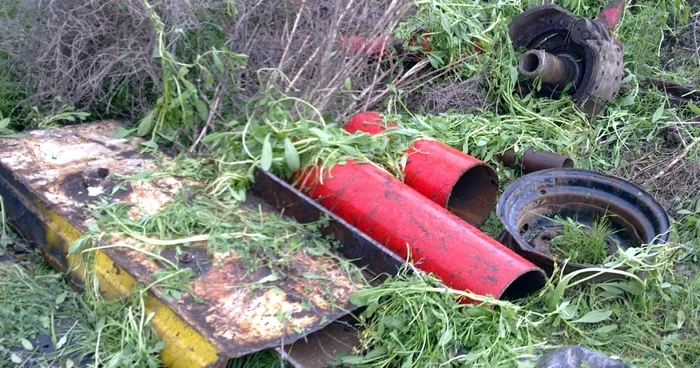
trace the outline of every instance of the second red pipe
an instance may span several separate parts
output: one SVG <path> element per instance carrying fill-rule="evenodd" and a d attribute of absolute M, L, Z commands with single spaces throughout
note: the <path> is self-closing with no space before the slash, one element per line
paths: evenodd
<path fill-rule="evenodd" d="M 404 171 L 406 184 L 442 207 L 448 210 L 470 224 L 477 227 L 485 221 L 493 209 L 497 200 L 498 182 L 496 172 L 484 162 L 448 146 L 440 142 L 426 139 L 417 139 L 407 152 L 408 156 Z M 361 132 L 372 134 L 377 134 L 397 125 L 393 124 L 386 125 L 379 114 L 372 112 L 363 112 L 353 116 L 343 128 L 350 133 Z"/>

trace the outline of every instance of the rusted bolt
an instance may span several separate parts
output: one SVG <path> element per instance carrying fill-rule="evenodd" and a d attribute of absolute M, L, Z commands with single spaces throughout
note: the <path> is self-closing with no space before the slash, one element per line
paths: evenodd
<path fill-rule="evenodd" d="M 82 175 L 84 183 L 87 188 L 96 187 L 103 187 L 110 182 L 111 182 L 109 169 L 104 168 L 88 168 L 83 171 Z"/>

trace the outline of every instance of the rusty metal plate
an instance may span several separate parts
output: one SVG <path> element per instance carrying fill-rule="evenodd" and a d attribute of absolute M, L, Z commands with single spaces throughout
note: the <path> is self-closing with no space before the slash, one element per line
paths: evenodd
<path fill-rule="evenodd" d="M 291 269 L 286 280 L 264 284 L 269 287 L 252 290 L 244 285 L 255 283 L 269 275 L 270 271 L 264 268 L 252 273 L 247 272 L 243 261 L 232 255 L 207 255 L 206 244 L 201 244 L 195 254 L 198 266 L 197 275 L 191 286 L 195 296 L 206 302 L 195 302 L 191 295 L 183 295 L 181 301 L 166 297 L 156 289 L 152 289 L 150 306 L 165 317 L 153 319 L 155 329 L 168 344 L 163 353 L 164 362 L 171 366 L 221 366 L 229 359 L 264 349 L 289 344 L 346 314 L 351 307 L 347 298 L 362 285 L 351 278 L 335 260 L 313 257 L 302 250 L 294 254 Z M 10 222 L 26 237 L 38 245 L 51 264 L 59 270 L 73 270 L 73 280 L 79 284 L 82 276 L 73 259 L 67 256 L 68 245 L 87 229 L 88 203 L 93 197 L 79 184 L 81 172 L 90 167 L 106 168 L 113 174 L 128 176 L 156 168 L 155 160 L 138 152 L 138 141 L 113 138 L 121 124 L 112 120 L 51 130 L 34 131 L 25 139 L 0 139 L 0 193 L 7 201 Z M 113 286 L 104 293 L 116 295 L 128 292 L 135 280 L 145 285 L 155 281 L 153 274 L 161 267 L 142 253 L 119 247 L 102 250 L 111 268 L 100 268 L 100 281 Z M 138 204 L 144 212 L 153 213 L 169 203 L 184 182 L 171 176 L 147 181 L 131 182 L 129 190 L 120 192 L 118 200 Z M 389 271 L 401 261 L 381 250 Z M 194 351 L 208 356 L 185 356 L 173 349 Z M 322 280 L 311 280 L 303 276 L 311 273 L 324 276 Z M 257 201 L 264 211 L 272 212 L 277 210 Z M 291 315 L 290 319 L 282 321 L 277 317 L 280 313 Z M 134 242 L 130 240 L 116 240 L 111 245 Z"/>

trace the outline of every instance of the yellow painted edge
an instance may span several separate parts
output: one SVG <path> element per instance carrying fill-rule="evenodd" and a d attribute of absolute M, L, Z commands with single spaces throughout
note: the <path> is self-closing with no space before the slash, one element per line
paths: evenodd
<path fill-rule="evenodd" d="M 149 292 L 146 298 L 145 303 L 147 313 L 156 312 L 151 322 L 155 331 L 167 345 L 161 353 L 162 362 L 168 367 L 181 368 L 211 367 L 219 362 L 219 351 L 203 336 L 178 317 L 176 313 L 161 302 Z M 99 279 L 101 293 L 108 299 L 128 294 L 137 281 L 127 272 L 116 265 L 114 261 L 101 251 L 95 251 L 94 271 Z M 38 201 L 33 204 L 42 213 L 47 226 L 46 233 L 47 246 L 62 246 L 63 252 L 67 254 L 71 243 L 82 236 L 81 231 L 54 210 L 47 208 L 42 202 Z M 74 256 L 69 256 L 72 277 L 84 282 L 85 269 L 86 265 Z"/>

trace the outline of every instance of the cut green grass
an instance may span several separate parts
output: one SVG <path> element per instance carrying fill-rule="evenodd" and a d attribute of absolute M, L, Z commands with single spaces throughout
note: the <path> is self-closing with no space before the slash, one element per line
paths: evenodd
<path fill-rule="evenodd" d="M 67 367 L 99 366 L 104 367 L 160 367 L 158 352 L 166 345 L 159 341 L 149 327 L 150 316 L 146 315 L 142 303 L 137 299 L 131 301 L 127 299 L 107 301 L 94 292 L 77 293 L 64 282 L 62 275 L 53 271 L 36 253 L 27 264 L 31 266 L 31 271 L 19 264 L 0 262 L 0 352 L 0 360 L 9 366 L 40 367 L 60 366 Z"/>
<path fill-rule="evenodd" d="M 125 236 L 137 240 L 143 247 L 135 246 L 134 250 L 141 251 L 162 264 L 163 270 L 155 274 L 157 287 L 170 296 L 180 300 L 181 293 L 188 291 L 188 284 L 193 278 L 193 271 L 165 259 L 159 253 L 166 249 L 172 250 L 178 258 L 192 246 L 200 246 L 204 241 L 209 254 L 234 254 L 243 261 L 249 273 L 265 268 L 271 270 L 270 278 L 283 279 L 288 272 L 295 254 L 301 251 L 319 257 L 335 259 L 351 277 L 359 281 L 363 280 L 362 272 L 349 261 L 337 256 L 334 251 L 340 243 L 320 233 L 320 228 L 327 224 L 328 219 L 324 218 L 316 222 L 302 224 L 275 212 L 269 212 L 261 206 L 242 204 L 236 201 L 225 203 L 208 196 L 199 189 L 187 187 L 182 189 L 177 197 L 168 205 L 157 213 L 147 213 L 133 220 L 128 214 L 133 209 L 133 205 L 120 202 L 112 203 L 104 199 L 96 205 L 92 213 L 96 220 L 88 234 L 71 245 L 70 252 L 76 254 L 90 254 L 91 250 L 107 247 L 111 238 Z"/>
<path fill-rule="evenodd" d="M 349 158 L 374 161 L 400 177 L 404 151 L 416 137 L 428 136 L 487 161 L 513 146 L 520 150 L 531 147 L 572 155 L 578 166 L 609 173 L 625 165 L 625 153 L 657 137 L 667 124 L 687 119 L 687 109 L 671 107 L 662 92 L 641 90 L 640 81 L 649 76 L 670 76 L 681 82 L 693 76 L 693 58 L 678 63 L 684 70 L 664 70 L 661 55 L 664 32 L 681 26 L 689 5 L 685 1 L 631 2 L 616 33 L 624 44 L 626 75 L 620 95 L 596 121 L 589 121 L 567 97 L 558 101 L 528 96 L 522 98 L 512 91 L 517 80 L 517 56 L 507 37 L 507 23 L 523 10 L 542 1 L 521 1 L 419 0 L 416 15 L 399 26 L 406 35 L 420 23 L 431 35 L 430 63 L 440 66 L 474 53 L 477 40 L 484 51 L 459 64 L 454 73 L 463 78 L 481 75 L 487 81 L 493 108 L 475 115 L 411 116 L 399 108 L 404 92 L 399 90 L 385 103 L 400 127 L 376 137 L 361 134 L 349 135 L 316 114 L 314 107 L 269 86 L 262 72 L 259 97 L 225 110 L 237 111 L 232 117 L 208 114 L 219 80 L 209 79 L 219 67 L 240 71 L 244 57 L 226 52 L 219 44 L 205 45 L 202 37 L 185 62 L 176 60 L 164 45 L 177 45 L 178 32 L 166 32 L 157 16 L 151 18 L 162 45 L 156 50 L 163 69 L 164 91 L 153 110 L 144 112 L 132 133 L 154 138 L 143 146 L 159 154 L 155 141 L 169 143 L 180 151 L 202 152 L 201 156 L 179 155 L 173 166 L 162 169 L 172 174 L 195 178 L 207 187 L 181 196 L 162 212 L 133 220 L 126 218 L 127 207 L 105 205 L 98 209 L 99 232 L 114 231 L 154 246 L 182 251 L 193 241 L 208 240 L 212 251 L 233 251 L 248 255 L 251 268 L 266 266 L 282 272 L 288 263 L 288 252 L 300 249 L 299 237 L 314 243 L 311 249 L 325 252 L 333 247 L 310 228 L 241 208 L 256 166 L 288 178 L 294 171 L 313 164 L 328 168 Z M 541 351 L 562 345 L 579 344 L 613 355 L 639 367 L 691 366 L 699 361 L 700 277 L 697 272 L 698 248 L 672 246 L 659 250 L 655 264 L 647 265 L 634 250 L 615 259 L 648 274 L 642 283 L 633 280 L 586 286 L 557 275 L 541 293 L 513 303 L 482 298 L 482 305 L 459 305 L 458 297 L 478 297 L 449 289 L 431 276 L 400 274 L 379 287 L 364 290 L 352 299 L 367 308 L 360 318 L 365 327 L 361 350 L 341 361 L 351 366 L 373 367 L 450 366 L 531 366 Z M 67 335 L 72 353 L 110 366 L 120 359 L 136 366 L 150 364 L 160 346 L 147 329 L 138 322 L 144 315 L 137 298 L 126 300 L 126 309 L 96 301 L 98 296 L 69 294 L 56 310 L 56 298 L 67 290 L 59 280 L 17 269 L 7 277 L 41 277 L 36 287 L 2 283 L 0 298 L 17 294 L 23 297 L 2 299 L 13 310 L 11 302 L 29 300 L 24 316 L 26 330 L 18 330 L 0 343 L 4 348 L 0 359 L 12 360 L 12 349 L 20 349 L 19 360 L 29 355 L 22 341 L 44 330 L 41 317 L 69 306 L 90 317 L 70 331 L 57 329 L 56 342 Z M 587 252 L 565 256 L 599 264 L 601 238 L 573 226 L 560 238 L 562 253 L 573 247 Z M 692 199 L 678 228 L 683 241 L 698 243 L 700 209 Z M 158 276 L 158 285 L 176 298 L 191 276 L 174 265 Z M 594 17 L 606 1 L 565 0 L 556 2 L 580 15 Z M 268 352 L 231 362 L 231 367 L 279 366 L 279 359 Z M 496 164 L 503 187 L 515 178 L 515 173 Z M 3 84 L 0 95 L 17 100 L 18 92 Z M 493 220 L 483 228 L 495 237 L 502 226 Z M 66 349 L 53 360 L 63 365 L 72 355 Z M 688 137 L 698 136 L 696 127 L 688 125 L 680 129 Z M 5 117 L 16 107 L 3 101 L 0 107 Z M 57 122 L 50 116 L 40 116 L 41 122 Z M 120 104 L 130 106 L 129 96 L 122 96 Z M 79 244 L 72 250 L 90 252 Z"/>
<path fill-rule="evenodd" d="M 610 247 L 609 241 L 613 241 L 610 237 L 614 233 L 609 222 L 606 217 L 601 217 L 593 222 L 591 227 L 579 223 L 572 219 L 565 219 L 559 218 L 555 219 L 555 223 L 562 227 L 560 234 L 551 239 L 549 243 L 555 256 L 562 259 L 568 259 L 572 262 L 586 264 L 602 264 L 608 256 L 608 250 Z"/>
<path fill-rule="evenodd" d="M 514 302 L 499 301 L 449 289 L 433 277 L 418 273 L 413 275 L 401 274 L 389 280 L 379 287 L 358 292 L 351 300 L 367 309 L 359 317 L 364 326 L 362 347 L 355 354 L 341 359 L 344 364 L 355 367 L 395 367 L 434 366 L 455 367 L 461 366 L 482 367 L 533 367 L 537 358 L 546 350 L 566 345 L 579 344 L 609 355 L 615 355 L 635 367 L 692 366 L 700 359 L 700 348 L 694 340 L 700 329 L 696 316 L 700 313 L 700 275 L 673 275 L 668 272 L 669 260 L 681 261 L 678 246 L 656 247 L 659 257 L 653 265 L 643 262 L 645 251 L 624 261 L 635 269 L 649 271 L 644 280 L 631 277 L 627 280 L 588 285 L 572 281 L 574 275 L 554 278 L 542 291 L 528 298 Z M 459 304 L 458 299 L 466 296 L 477 300 L 476 304 Z M 580 274 L 587 276 L 604 270 L 591 269 Z"/>

